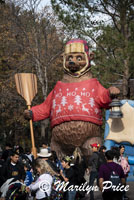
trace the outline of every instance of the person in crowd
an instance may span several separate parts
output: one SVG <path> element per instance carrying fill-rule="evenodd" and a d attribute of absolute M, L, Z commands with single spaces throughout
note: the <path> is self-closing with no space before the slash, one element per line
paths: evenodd
<path fill-rule="evenodd" d="M 73 153 L 72 159 L 71 163 L 73 163 L 73 166 L 71 165 L 73 167 L 75 174 L 75 184 L 79 186 L 80 186 L 86 182 L 85 177 L 84 179 L 85 172 L 88 167 L 88 165 L 85 158 L 84 158 L 82 153 L 79 147 L 76 147 Z M 82 190 L 83 191 L 77 191 L 76 195 L 76 199 L 81 199 L 85 197 L 86 191 Z"/>
<path fill-rule="evenodd" d="M 34 179 L 33 176 L 32 172 L 31 171 L 30 172 L 31 168 L 26 162 L 24 165 L 24 169 L 26 173 L 26 176 L 24 182 L 25 185 L 28 186 L 32 183 Z M 32 200 L 35 198 L 30 194 L 32 193 L 28 193 L 27 198 L 28 200 Z"/>
<path fill-rule="evenodd" d="M 50 158 L 52 161 L 56 166 L 59 170 L 63 170 L 63 167 L 60 160 L 59 160 L 55 151 L 51 151 L 52 155 Z"/>
<path fill-rule="evenodd" d="M 25 154 L 33 164 L 34 161 L 34 157 L 31 152 L 30 150 L 31 149 L 27 147 L 25 150 Z"/>
<path fill-rule="evenodd" d="M 33 176 L 31 171 L 29 170 L 31 170 L 29 166 L 30 165 L 24 164 L 24 169 L 26 173 L 26 176 L 24 182 L 25 185 L 28 186 L 33 182 Z"/>
<path fill-rule="evenodd" d="M 124 173 L 127 178 L 128 174 L 129 170 L 130 172 L 130 165 L 128 163 L 128 157 L 124 157 L 125 147 L 124 145 L 120 145 L 119 147 L 115 146 L 111 148 L 112 151 L 114 155 L 114 157 L 113 161 L 116 163 L 120 164 L 122 166 Z"/>
<path fill-rule="evenodd" d="M 29 153 L 29 155 L 27 155 L 24 153 L 24 149 L 20 146 L 18 146 L 18 145 L 14 147 L 14 151 L 18 153 L 19 155 L 19 162 L 23 164 L 23 165 L 26 164 L 30 166 L 28 167 L 32 169 L 34 164 L 34 156 L 33 158 L 31 154 L 31 157 Z"/>
<path fill-rule="evenodd" d="M 47 149 L 45 148 L 47 148 L 49 152 L 51 152 L 51 148 L 49 146 L 47 142 L 42 142 L 41 148 Z"/>
<path fill-rule="evenodd" d="M 19 145 L 14 145 L 13 150 L 14 151 L 18 153 L 19 154 L 20 153 L 20 149 Z"/>
<path fill-rule="evenodd" d="M 68 186 L 73 185 L 75 185 L 75 174 L 73 169 L 74 168 L 70 166 L 71 160 L 72 159 L 68 156 L 67 156 L 63 158 L 61 162 L 62 166 L 63 166 L 64 170 L 60 170 L 60 174 L 63 179 L 65 182 L 69 182 Z M 67 191 L 65 194 L 64 200 L 65 199 L 66 200 L 75 200 L 76 192 L 75 190 L 70 190 L 72 191 Z"/>
<path fill-rule="evenodd" d="M 89 166 L 91 166 L 90 176 L 89 181 L 89 186 L 93 186 L 94 184 L 94 182 L 97 178 L 97 185 L 98 183 L 98 164 L 99 154 L 98 152 L 100 145 L 96 143 L 92 144 L 91 143 L 92 150 L 92 154 L 89 160 Z M 94 200 L 94 193 L 92 189 L 90 192 L 90 200 Z"/>
<path fill-rule="evenodd" d="M 34 164 L 34 160 L 35 162 L 34 157 L 31 152 L 30 149 L 31 148 L 26 148 L 25 151 L 25 155 L 24 153 L 26 161 L 31 167 L 33 170 Z"/>
<path fill-rule="evenodd" d="M 125 146 L 121 145 L 119 147 L 120 153 L 119 162 L 123 169 L 124 173 L 127 178 L 128 175 L 129 170 L 130 172 L 130 165 L 128 163 L 128 157 L 125 157 L 124 154 L 125 150 Z"/>
<path fill-rule="evenodd" d="M 112 150 L 114 154 L 114 158 L 113 161 L 118 164 L 120 164 L 123 170 L 125 175 L 125 179 L 127 179 L 128 173 L 130 170 L 130 165 L 128 163 L 128 159 L 129 158 L 125 157 L 124 158 L 125 146 L 123 145 L 118 146 L 120 147 L 114 146 L 110 149 Z M 127 192 L 123 191 L 123 197 L 125 200 L 129 199 L 126 195 L 126 193 Z"/>
<path fill-rule="evenodd" d="M 124 155 L 125 153 L 125 146 L 124 145 L 120 145 L 119 148 L 119 154 L 120 152 L 119 160 L 118 160 L 120 165 L 121 165 L 124 172 L 126 181 L 127 181 L 127 177 L 130 170 L 130 166 L 128 162 L 128 157 Z M 123 194 L 123 198 L 126 200 L 130 199 L 126 196 L 126 192 L 124 190 Z"/>
<path fill-rule="evenodd" d="M 48 146 L 47 142 L 42 142 L 42 146 L 41 144 L 42 148 L 46 148 L 44 149 L 48 148 Z"/>
<path fill-rule="evenodd" d="M 23 147 L 19 146 L 20 145 L 15 145 L 14 147 L 14 151 L 19 154 L 19 161 L 22 162 L 24 155 L 24 151 Z"/>
<path fill-rule="evenodd" d="M 125 154 L 125 146 L 124 145 L 120 145 L 119 148 L 120 152 L 120 156 L 122 156 L 126 157 Z"/>
<path fill-rule="evenodd" d="M 18 160 L 19 160 L 19 154 L 16 152 L 12 151 L 11 156 L 10 154 L 10 159 L 5 162 L 2 167 L 1 172 L 2 176 L 1 177 L 3 184 L 7 179 L 12 178 L 14 178 L 16 180 L 21 180 L 19 181 L 24 182 L 25 178 L 25 174 L 24 167 Z"/>
<path fill-rule="evenodd" d="M 55 173 L 51 167 L 49 165 L 46 160 L 41 159 L 37 159 L 35 165 L 36 169 L 39 174 L 39 176 L 35 183 L 32 184 L 27 187 L 26 189 L 28 192 L 33 191 L 37 192 L 36 193 L 36 200 L 48 200 L 50 196 L 52 188 L 53 178 L 53 177 L 55 174 Z M 41 187 L 44 186 L 46 187 Z"/>
<path fill-rule="evenodd" d="M 71 164 L 73 161 L 74 167 L 73 167 L 75 171 L 76 173 L 77 171 L 76 176 L 77 176 L 76 179 L 76 184 L 79 185 L 81 185 L 84 181 L 85 183 L 85 177 L 84 179 L 85 172 L 88 167 L 88 165 L 84 157 L 83 156 L 83 155 L 79 147 L 76 147 L 74 152 L 73 153 L 73 158 Z"/>
<path fill-rule="evenodd" d="M 122 192 L 120 191 L 113 191 L 111 187 L 108 189 L 103 191 L 103 182 L 105 181 L 109 181 L 110 179 L 111 174 L 113 171 L 115 175 L 116 173 L 116 179 L 118 174 L 118 176 L 121 182 L 121 184 L 125 185 L 126 184 L 125 179 L 125 177 L 122 167 L 118 164 L 114 162 L 113 161 L 114 155 L 112 150 L 108 150 L 105 154 L 107 161 L 107 163 L 102 165 L 101 166 L 99 170 L 99 182 L 100 190 L 104 192 L 102 194 L 103 200 L 122 200 Z"/>
<path fill-rule="evenodd" d="M 106 148 L 104 145 L 102 145 L 99 150 L 99 154 L 98 165 L 98 171 L 101 165 L 106 163 L 107 161 L 105 156 Z"/>
<path fill-rule="evenodd" d="M 113 162 L 118 163 L 116 164 L 120 164 L 119 161 L 120 154 L 120 150 L 119 147 L 115 146 L 112 146 L 111 149 L 114 155 Z"/>
<path fill-rule="evenodd" d="M 6 143 L 5 148 L 5 149 L 2 154 L 1 159 L 4 160 L 5 163 L 7 159 L 10 155 L 12 150 L 12 145 L 10 143 Z"/>
<path fill-rule="evenodd" d="M 39 153 L 37 153 L 37 157 L 41 159 L 47 160 L 51 157 L 52 153 L 47 150 L 49 149 L 45 148 L 41 148 Z"/>
<path fill-rule="evenodd" d="M 47 148 L 41 148 L 39 153 L 37 153 L 38 158 L 36 159 L 42 159 L 47 161 L 47 162 L 52 168 L 56 173 L 59 173 L 60 171 L 58 167 L 56 165 L 52 160 L 52 153 L 50 152 L 49 151 Z"/>

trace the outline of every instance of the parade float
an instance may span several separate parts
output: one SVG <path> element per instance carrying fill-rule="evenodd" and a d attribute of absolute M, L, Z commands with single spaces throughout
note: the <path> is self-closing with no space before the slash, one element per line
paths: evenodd
<path fill-rule="evenodd" d="M 106 120 L 104 138 L 105 142 L 104 143 L 107 149 L 108 150 L 109 150 L 114 146 L 124 145 L 125 147 L 125 157 L 128 157 L 128 161 L 130 165 L 130 171 L 127 180 L 134 181 L 134 101 L 132 100 L 121 100 L 120 103 L 121 106 L 120 109 L 122 113 L 122 116 L 117 118 L 118 117 L 112 118 L 110 117 L 111 113 L 110 109 L 106 111 Z"/>
<path fill-rule="evenodd" d="M 50 117 L 51 126 L 52 128 L 51 149 L 56 152 L 59 157 L 61 157 L 64 155 L 71 155 L 77 146 L 79 147 L 84 155 L 90 155 L 91 153 L 90 144 L 97 142 L 97 143 L 102 144 L 102 137 L 100 132 L 100 128 L 102 124 L 102 108 L 108 109 L 111 101 L 111 95 L 119 93 L 119 89 L 115 87 L 111 87 L 107 89 L 102 86 L 97 79 L 92 77 L 91 69 L 91 65 L 90 63 L 93 58 L 93 54 L 90 52 L 86 40 L 75 39 L 68 42 L 65 47 L 65 51 L 63 57 L 63 66 L 64 72 L 63 79 L 57 82 L 54 88 L 47 97 L 45 101 L 41 104 L 33 107 L 29 110 L 27 110 L 23 113 L 26 119 L 31 119 L 35 121 L 43 120 Z"/>

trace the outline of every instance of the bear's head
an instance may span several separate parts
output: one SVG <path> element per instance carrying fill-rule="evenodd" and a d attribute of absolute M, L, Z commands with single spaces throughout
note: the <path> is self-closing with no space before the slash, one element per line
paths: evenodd
<path fill-rule="evenodd" d="M 89 49 L 86 41 L 84 40 L 78 39 L 75 39 L 68 41 L 65 47 L 65 51 L 63 59 L 63 66 L 66 73 L 74 77 L 79 77 L 81 76 L 90 70 L 91 64 L 90 66 L 90 62 L 93 58 L 93 53 L 90 53 L 89 55 Z"/>

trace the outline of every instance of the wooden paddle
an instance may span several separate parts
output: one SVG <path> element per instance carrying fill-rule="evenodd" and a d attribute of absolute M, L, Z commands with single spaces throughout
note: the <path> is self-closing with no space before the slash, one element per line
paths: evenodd
<path fill-rule="evenodd" d="M 17 91 L 26 101 L 27 107 L 28 105 L 28 109 L 29 111 L 31 107 L 31 103 L 33 99 L 37 93 L 37 79 L 35 74 L 29 73 L 19 73 L 15 74 L 15 79 Z M 30 128 L 31 136 L 32 148 L 32 152 L 34 156 L 35 159 L 37 156 L 37 152 L 35 147 L 34 136 L 32 120 L 30 120 Z"/>

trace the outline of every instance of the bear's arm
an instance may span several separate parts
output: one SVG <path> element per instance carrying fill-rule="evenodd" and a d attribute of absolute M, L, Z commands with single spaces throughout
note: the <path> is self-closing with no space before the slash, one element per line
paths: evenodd
<path fill-rule="evenodd" d="M 49 94 L 46 99 L 42 104 L 34 106 L 31 108 L 32 112 L 32 120 L 34 121 L 38 121 L 43 120 L 47 118 L 49 118 L 51 110 L 52 99 L 53 93 L 53 89 Z"/>
<path fill-rule="evenodd" d="M 111 102 L 112 101 L 110 97 L 110 93 L 108 89 L 104 88 L 98 81 L 98 94 L 97 103 L 98 103 L 100 107 L 107 109 L 111 108 L 109 106 L 109 105 Z"/>

